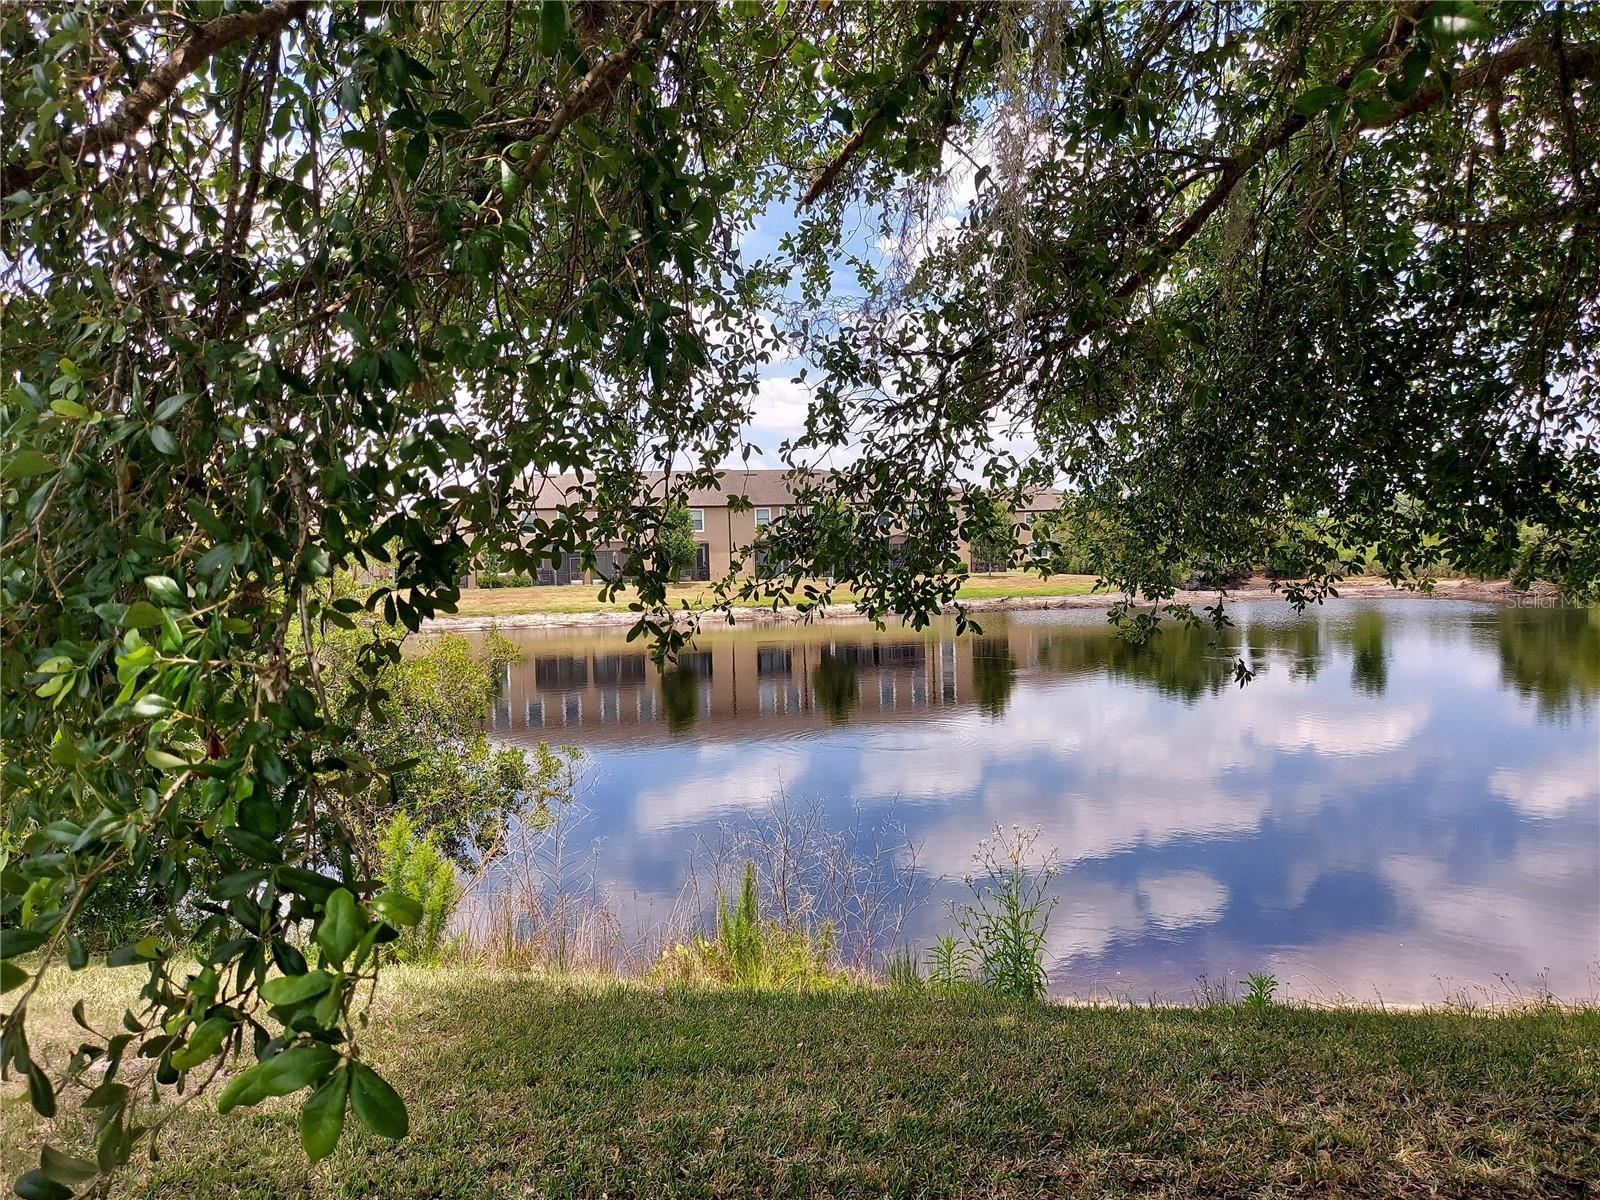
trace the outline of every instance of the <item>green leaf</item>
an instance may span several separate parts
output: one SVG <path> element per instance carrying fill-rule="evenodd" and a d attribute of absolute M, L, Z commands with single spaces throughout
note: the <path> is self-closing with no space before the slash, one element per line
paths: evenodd
<path fill-rule="evenodd" d="M 350 1078 L 348 1068 L 340 1067 L 307 1100 L 299 1115 L 299 1126 L 302 1145 L 309 1160 L 314 1163 L 326 1157 L 335 1149 L 342 1133 L 349 1090 Z"/>
<path fill-rule="evenodd" d="M 409 179 L 415 180 L 421 173 L 426 163 L 429 147 L 429 140 L 426 133 L 417 133 L 408 140 L 403 156 L 404 168 Z"/>
<path fill-rule="evenodd" d="M 122 619 L 122 624 L 130 628 L 149 628 L 161 624 L 160 610 L 146 600 L 138 600 L 128 606 L 126 613 Z"/>
<path fill-rule="evenodd" d="M 152 719 L 162 717 L 172 712 L 174 707 L 168 698 L 157 693 L 147 693 L 136 700 L 132 706 L 132 710 L 135 716 L 145 719 Z"/>
<path fill-rule="evenodd" d="M 8 992 L 25 983 L 31 978 L 30 973 L 9 960 L 0 960 L 0 993 Z"/>
<path fill-rule="evenodd" d="M 333 976 L 325 971 L 318 969 L 299 975 L 275 977 L 262 985 L 260 991 L 262 999 L 274 1006 L 293 1005 L 319 995 L 328 990 L 333 981 Z"/>
<path fill-rule="evenodd" d="M 1340 102 L 1329 108 L 1326 114 L 1326 126 L 1330 139 L 1337 141 L 1348 115 L 1350 107 L 1349 102 Z"/>
<path fill-rule="evenodd" d="M 82 1158 L 60 1151 L 46 1144 L 41 1150 L 41 1170 L 46 1177 L 60 1184 L 71 1186 L 84 1182 L 100 1173 L 95 1164 Z"/>
<path fill-rule="evenodd" d="M 559 50 L 567 32 L 569 21 L 568 6 L 565 0 L 543 0 L 540 17 L 540 48 L 542 55 L 553 56 Z"/>
<path fill-rule="evenodd" d="M 1425 80 L 1431 56 L 1427 46 L 1417 44 L 1407 54 L 1399 70 L 1388 75 L 1386 86 L 1392 100 L 1401 101 L 1408 99 L 1418 91 Z"/>
<path fill-rule="evenodd" d="M 324 1078 L 339 1061 L 339 1053 L 325 1043 L 317 1042 L 288 1048 L 255 1068 L 260 1071 L 259 1083 L 264 1096 L 279 1096 L 289 1094 Z"/>
<path fill-rule="evenodd" d="M 35 1111 L 41 1116 L 53 1119 L 57 1110 L 56 1099 L 52 1083 L 39 1066 L 35 1063 L 29 1062 L 27 1069 L 28 1087 L 30 1102 Z"/>
<path fill-rule="evenodd" d="M 45 473 L 57 468 L 53 460 L 36 449 L 23 448 L 7 456 L 0 471 L 0 475 L 7 479 L 18 479 Z"/>
<path fill-rule="evenodd" d="M 76 420 L 84 420 L 90 416 L 89 410 L 81 404 L 73 400 L 63 397 L 59 397 L 51 401 L 50 408 L 58 414 Z"/>
<path fill-rule="evenodd" d="M 164 607 L 183 606 L 187 603 L 186 593 L 174 579 L 164 575 L 153 575 L 145 578 L 143 582 L 155 603 Z"/>
<path fill-rule="evenodd" d="M 1419 23 L 1419 28 L 1425 35 L 1444 45 L 1463 40 L 1478 40 L 1490 38 L 1494 33 L 1494 25 L 1482 8 L 1471 0 L 1435 0 Z"/>
<path fill-rule="evenodd" d="M 1344 99 L 1345 93 L 1344 89 L 1336 85 L 1329 84 L 1315 87 L 1297 97 L 1292 104 L 1293 111 L 1299 115 L 1311 116 Z"/>
<path fill-rule="evenodd" d="M 333 892 L 327 902 L 323 918 L 316 930 L 316 942 L 333 963 L 343 962 L 355 948 L 366 926 L 366 922 L 352 893 L 341 887 Z"/>
<path fill-rule="evenodd" d="M 159 770 L 166 772 L 173 772 L 188 769 L 193 765 L 187 760 L 167 750 L 156 747 L 146 747 L 144 757 L 148 764 Z"/>
<path fill-rule="evenodd" d="M 177 445 L 172 435 L 164 426 L 156 425 L 150 429 L 149 438 L 152 446 L 160 453 L 169 457 L 177 455 Z"/>
<path fill-rule="evenodd" d="M 230 826 L 221 833 L 226 843 L 259 862 L 274 863 L 281 861 L 282 853 L 274 841 L 238 826 Z"/>
<path fill-rule="evenodd" d="M 500 185 L 502 193 L 508 201 L 515 201 L 522 191 L 523 183 L 513 163 L 506 159 L 502 158 L 500 164 Z"/>
<path fill-rule="evenodd" d="M 187 1070 L 209 1059 L 216 1054 L 231 1031 L 232 1025 L 225 1017 L 212 1017 L 202 1022 L 190 1035 L 186 1045 L 171 1055 L 171 1064 L 179 1070 Z"/>
<path fill-rule="evenodd" d="M 259 1064 L 235 1075 L 221 1091 L 218 1101 L 218 1112 L 225 1115 L 237 1106 L 253 1106 L 268 1096 L 262 1084 L 261 1074 L 264 1064 Z"/>
<path fill-rule="evenodd" d="M 13 1189 L 16 1195 L 24 1200 L 70 1200 L 73 1194 L 70 1188 L 47 1178 L 41 1170 L 35 1169 L 27 1172 L 16 1180 Z"/>
<path fill-rule="evenodd" d="M 352 1063 L 353 1074 L 351 1091 L 352 1105 L 359 1119 L 373 1132 L 392 1139 L 405 1138 L 410 1126 L 404 1103 L 396 1091 L 369 1067 L 362 1063 Z"/>
<path fill-rule="evenodd" d="M 8 928 L 0 932 L 0 959 L 8 959 L 36 948 L 47 940 L 49 932 L 44 930 Z"/>
<path fill-rule="evenodd" d="M 398 891 L 385 891 L 373 900 L 373 907 L 391 923 L 401 926 L 415 926 L 421 921 L 423 914 L 422 905 L 416 900 Z"/>

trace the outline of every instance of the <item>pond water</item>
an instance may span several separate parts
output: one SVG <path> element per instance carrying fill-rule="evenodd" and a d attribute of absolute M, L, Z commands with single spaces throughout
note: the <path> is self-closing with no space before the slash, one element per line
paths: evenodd
<path fill-rule="evenodd" d="M 761 822 L 779 795 L 790 820 L 825 826 L 862 857 L 890 858 L 894 886 L 912 886 L 921 900 L 897 936 L 923 945 L 951 927 L 946 901 L 963 896 L 979 842 L 996 827 L 1034 829 L 1062 861 L 1047 949 L 1053 990 L 1065 996 L 1189 1000 L 1200 981 L 1237 981 L 1255 970 L 1278 977 L 1283 995 L 1408 1003 L 1548 992 L 1572 1000 L 1600 993 L 1600 610 L 1513 607 L 1426 599 L 1347 600 L 1298 616 L 1282 603 L 1235 604 L 1236 629 L 1221 641 L 1171 628 L 1140 649 L 1117 638 L 1098 609 L 984 614 L 982 634 L 957 637 L 949 623 L 920 633 L 853 622 L 708 630 L 665 678 L 621 631 L 510 631 L 525 656 L 509 668 L 488 726 L 498 740 L 576 744 L 587 752 L 581 819 L 568 834 L 623 924 L 659 921 L 679 900 L 690 863 L 741 822 Z M 1238 656 L 1257 672 L 1242 689 L 1231 674 Z"/>

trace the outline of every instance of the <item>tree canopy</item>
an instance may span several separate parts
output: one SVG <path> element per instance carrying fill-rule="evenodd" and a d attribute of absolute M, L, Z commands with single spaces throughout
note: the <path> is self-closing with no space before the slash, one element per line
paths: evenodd
<path fill-rule="evenodd" d="M 222 1091 L 225 1108 L 308 1089 L 300 1130 L 313 1159 L 337 1143 L 348 1106 L 380 1135 L 406 1129 L 395 1094 L 360 1060 L 359 996 L 413 906 L 373 886 L 352 821 L 404 764 L 367 757 L 351 736 L 404 632 L 451 608 L 476 557 L 497 552 L 515 568 L 615 544 L 640 565 L 641 629 L 670 650 L 668 512 L 740 453 L 764 365 L 801 359 L 812 400 L 804 433 L 778 451 L 798 468 L 851 448 L 838 474 L 796 477 L 804 503 L 841 520 L 773 522 L 763 537 L 792 594 L 831 574 L 873 613 L 926 620 L 959 586 L 962 495 L 979 487 L 1015 508 L 1029 487 L 1064 486 L 1128 536 L 1107 580 L 1161 600 L 1177 560 L 1280 557 L 1296 599 L 1322 594 L 1358 552 L 1412 580 L 1441 552 L 1477 571 L 1510 570 L 1525 527 L 1537 528 L 1536 568 L 1579 597 L 1596 589 L 1596 246 L 1600 15 L 1565 3 L 872 3 L 237 3 L 84 3 L 0 8 L 0 251 L 4 252 L 3 404 L 4 1060 L 47 1115 L 65 1087 L 88 1091 L 98 1123 L 94 1162 L 50 1149 L 26 1194 L 61 1195 L 125 1161 L 142 1135 L 141 1072 L 195 1089 L 219 1075 L 226 1050 L 248 1044 L 260 1061 Z M 110 955 L 150 971 L 142 1007 L 64 1064 L 35 1062 L 26 1039 L 28 1007 L 45 970 L 88 960 L 73 919 L 101 879 L 132 864 L 201 922 L 192 943 L 151 936 Z M 313 649 L 333 630 L 357 633 L 356 668 L 334 688 Z M 583 481 L 559 510 L 529 522 L 524 501 L 543 477 L 572 471 Z M 777 253 L 747 255 L 745 235 L 773 210 L 793 215 Z M 668 470 L 667 493 L 641 499 L 643 471 Z"/>

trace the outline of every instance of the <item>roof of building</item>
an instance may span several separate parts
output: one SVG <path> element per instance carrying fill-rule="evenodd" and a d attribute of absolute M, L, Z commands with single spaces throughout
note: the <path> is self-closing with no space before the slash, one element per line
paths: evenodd
<path fill-rule="evenodd" d="M 796 475 L 786 469 L 732 468 L 723 471 L 721 488 L 691 488 L 685 499 L 688 506 L 694 508 L 709 508 L 725 506 L 729 496 L 742 496 L 754 507 L 777 507 L 792 504 L 795 498 L 790 484 Z M 572 475 L 553 475 L 540 479 L 534 494 L 534 508 L 550 508 L 564 501 L 578 485 L 577 477 Z M 1061 494 L 1051 488 L 1031 492 L 1027 511 L 1051 511 L 1059 507 Z M 647 493 L 658 493 L 666 474 L 658 471 L 642 472 Z"/>

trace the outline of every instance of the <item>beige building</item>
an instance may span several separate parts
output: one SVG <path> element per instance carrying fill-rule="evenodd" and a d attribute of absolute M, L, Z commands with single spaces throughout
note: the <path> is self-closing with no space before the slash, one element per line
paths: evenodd
<path fill-rule="evenodd" d="M 761 529 L 795 504 L 788 471 L 777 469 L 733 469 L 723 473 L 720 487 L 691 489 L 685 499 L 698 546 L 697 562 L 687 578 L 706 581 L 727 576 L 739 561 L 741 574 L 753 575 L 756 559 L 754 551 Z M 616 550 L 604 546 L 596 553 L 598 571 L 585 571 L 581 555 L 571 554 L 540 569 L 534 582 L 540 584 L 593 582 L 619 568 Z M 532 516 L 551 516 L 558 505 L 566 502 L 577 481 L 569 476 L 552 476 L 541 483 L 534 498 Z M 1059 506 L 1059 492 L 1043 491 L 1033 494 L 1027 507 L 1017 515 L 1019 541 L 1026 544 L 1033 520 Z M 961 556 L 975 572 L 991 565 L 974 561 L 969 546 L 961 544 Z M 653 471 L 645 476 L 646 490 L 657 491 L 663 476 Z M 736 509 L 729 500 L 735 497 L 741 500 Z"/>

